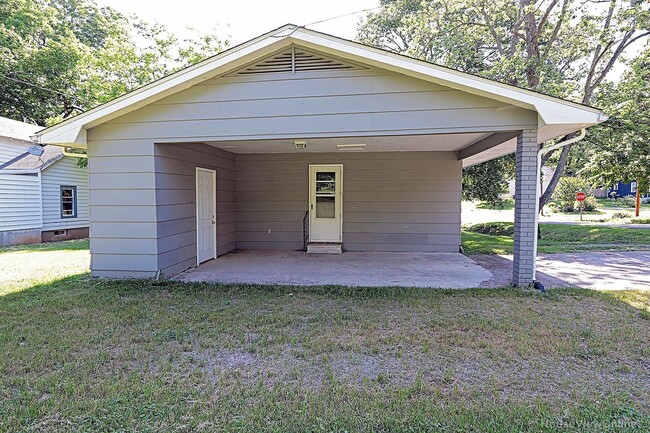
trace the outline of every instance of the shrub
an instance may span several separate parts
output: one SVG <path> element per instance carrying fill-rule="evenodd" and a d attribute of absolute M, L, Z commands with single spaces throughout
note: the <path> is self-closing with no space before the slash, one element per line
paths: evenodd
<path fill-rule="evenodd" d="M 623 212 L 616 212 L 612 214 L 611 219 L 625 219 L 633 217 L 631 213 Z"/>
<path fill-rule="evenodd" d="M 593 211 L 597 209 L 598 204 L 594 196 L 589 195 L 582 203 L 583 209 L 583 211 Z M 579 207 L 579 203 L 578 204 L 577 200 L 573 207 Z"/>
<path fill-rule="evenodd" d="M 573 212 L 575 207 L 575 194 L 580 191 L 587 191 L 587 184 L 582 179 L 575 177 L 562 177 L 560 180 L 553 194 L 553 198 L 557 201 L 561 210 L 565 212 Z"/>
<path fill-rule="evenodd" d="M 514 226 L 512 223 L 500 222 L 493 222 L 489 223 L 481 223 L 475 224 L 471 226 L 466 229 L 467 231 L 472 232 L 488 235 L 495 236 L 512 236 L 514 233 Z"/>
<path fill-rule="evenodd" d="M 637 218 L 631 220 L 630 223 L 637 224 L 650 224 L 650 218 Z"/>

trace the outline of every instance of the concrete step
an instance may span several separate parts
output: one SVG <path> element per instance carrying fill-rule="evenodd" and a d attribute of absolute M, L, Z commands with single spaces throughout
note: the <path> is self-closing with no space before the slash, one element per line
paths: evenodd
<path fill-rule="evenodd" d="M 342 254 L 342 243 L 309 243 L 307 246 L 307 254 Z"/>

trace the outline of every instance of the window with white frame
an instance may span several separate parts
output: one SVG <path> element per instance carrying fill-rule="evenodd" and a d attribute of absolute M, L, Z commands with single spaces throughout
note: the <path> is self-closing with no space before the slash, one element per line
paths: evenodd
<path fill-rule="evenodd" d="M 61 204 L 61 218 L 77 218 L 77 186 L 61 186 L 60 190 Z"/>

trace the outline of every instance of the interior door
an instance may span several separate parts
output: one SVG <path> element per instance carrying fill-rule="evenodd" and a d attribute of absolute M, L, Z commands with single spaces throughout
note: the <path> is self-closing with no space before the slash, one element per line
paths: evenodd
<path fill-rule="evenodd" d="M 216 247 L 216 171 L 208 169 L 196 168 L 196 205 L 197 227 L 197 264 L 215 258 L 217 254 Z"/>
<path fill-rule="evenodd" d="M 310 203 L 309 208 L 310 222 L 309 226 L 310 238 L 310 242 L 331 242 L 335 243 L 342 242 L 342 165 L 310 165 Z"/>

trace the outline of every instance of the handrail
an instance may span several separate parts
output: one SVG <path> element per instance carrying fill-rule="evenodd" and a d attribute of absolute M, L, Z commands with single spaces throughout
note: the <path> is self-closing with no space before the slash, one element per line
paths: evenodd
<path fill-rule="evenodd" d="M 306 251 L 309 238 L 309 209 L 305 214 L 303 218 L 303 251 Z"/>

